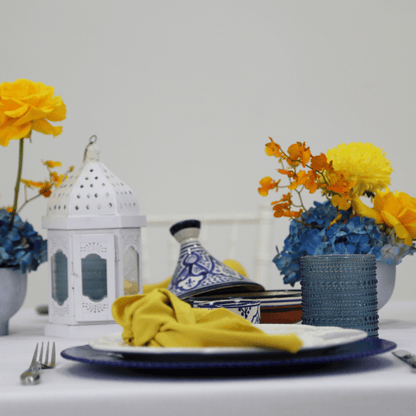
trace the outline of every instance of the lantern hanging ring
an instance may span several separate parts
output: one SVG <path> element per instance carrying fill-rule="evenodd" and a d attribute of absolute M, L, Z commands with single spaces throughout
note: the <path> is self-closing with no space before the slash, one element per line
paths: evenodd
<path fill-rule="evenodd" d="M 85 149 L 84 153 L 83 162 L 85 162 L 87 155 L 87 154 L 89 147 L 96 143 L 97 139 L 98 139 L 96 135 L 92 135 L 89 139 L 89 142 Z"/>

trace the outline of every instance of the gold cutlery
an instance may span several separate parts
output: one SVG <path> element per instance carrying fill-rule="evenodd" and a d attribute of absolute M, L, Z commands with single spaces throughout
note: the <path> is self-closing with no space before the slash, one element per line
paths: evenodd
<path fill-rule="evenodd" d="M 411 369 L 416 369 L 416 355 L 409 352 L 405 350 L 396 350 L 391 353 L 411 366 L 413 368 Z"/>
<path fill-rule="evenodd" d="M 22 384 L 27 385 L 34 385 L 40 383 L 40 370 L 49 369 L 54 368 L 56 360 L 56 353 L 55 342 L 53 342 L 50 363 L 49 360 L 49 343 L 48 341 L 45 358 L 43 362 L 43 343 L 42 341 L 41 350 L 39 355 L 39 359 L 37 359 L 38 348 L 38 344 L 37 344 L 29 367 L 26 371 L 22 373 L 20 377 Z"/>

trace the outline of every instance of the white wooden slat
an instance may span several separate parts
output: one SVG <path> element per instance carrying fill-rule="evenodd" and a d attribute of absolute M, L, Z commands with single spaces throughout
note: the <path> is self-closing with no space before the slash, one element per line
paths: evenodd
<path fill-rule="evenodd" d="M 168 265 L 169 263 L 168 269 L 168 273 L 170 277 L 173 273 L 176 267 L 177 262 L 179 257 L 179 252 L 180 246 L 176 240 L 173 237 L 168 239 Z"/>
<path fill-rule="evenodd" d="M 269 273 L 271 265 L 271 259 L 269 254 L 270 250 L 272 234 L 272 225 L 273 215 L 269 205 L 265 206 L 261 205 L 259 209 L 259 220 L 257 232 L 257 240 L 255 258 L 256 263 L 255 268 L 255 276 L 254 280 L 266 287 L 268 287 L 270 283 Z"/>
<path fill-rule="evenodd" d="M 228 254 L 227 258 L 232 259 L 236 259 L 237 257 L 237 248 L 238 238 L 239 234 L 240 224 L 237 219 L 232 222 L 231 228 L 230 235 L 229 239 Z"/>

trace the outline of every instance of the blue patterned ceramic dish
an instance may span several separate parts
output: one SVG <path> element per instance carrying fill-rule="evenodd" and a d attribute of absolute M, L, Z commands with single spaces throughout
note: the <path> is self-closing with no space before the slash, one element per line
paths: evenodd
<path fill-rule="evenodd" d="M 224 301 L 236 298 L 240 298 L 249 301 L 260 301 L 260 315 L 261 323 L 282 323 L 289 324 L 301 321 L 302 313 L 302 307 L 301 290 L 293 289 L 289 290 L 272 290 L 260 292 L 239 293 L 199 296 L 191 297 L 185 301 L 193 305 L 195 301 Z"/>
<path fill-rule="evenodd" d="M 216 259 L 204 249 L 198 240 L 201 222 L 197 220 L 187 220 L 175 224 L 171 227 L 170 232 L 181 245 L 179 257 L 176 268 L 171 279 L 168 289 L 170 291 L 180 299 L 184 300 L 192 296 L 211 293 L 253 292 L 258 291 L 265 291 L 263 286 L 243 276 Z"/>
<path fill-rule="evenodd" d="M 254 301 L 239 299 L 228 299 L 230 300 L 214 301 L 203 301 L 193 300 L 192 306 L 196 308 L 213 309 L 220 308 L 222 307 L 246 319 L 254 324 L 259 324 L 261 320 L 260 301 Z"/>

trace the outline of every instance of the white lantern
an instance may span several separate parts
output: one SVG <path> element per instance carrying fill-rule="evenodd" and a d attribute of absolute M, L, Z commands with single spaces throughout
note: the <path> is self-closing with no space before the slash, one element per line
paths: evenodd
<path fill-rule="evenodd" d="M 141 262 L 141 227 L 146 226 L 146 217 L 140 214 L 137 199 L 130 188 L 113 174 L 99 159 L 99 152 L 96 143 L 96 136 L 93 136 L 85 150 L 84 163 L 78 171 L 70 175 L 52 194 L 49 198 L 46 217 L 43 217 L 43 228 L 47 228 L 48 238 L 49 318 L 49 322 L 45 327 L 45 335 L 67 337 L 98 336 L 121 329 L 112 318 L 111 309 L 114 300 L 123 295 L 142 293 Z"/>

